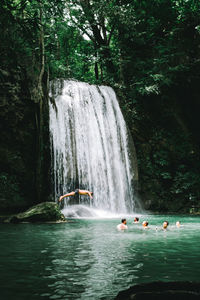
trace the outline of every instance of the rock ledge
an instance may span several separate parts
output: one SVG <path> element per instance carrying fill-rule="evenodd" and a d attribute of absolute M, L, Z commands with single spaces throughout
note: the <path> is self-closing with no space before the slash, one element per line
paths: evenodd
<path fill-rule="evenodd" d="M 34 206 L 30 208 L 26 211 L 25 212 L 14 215 L 5 220 L 4 222 L 9 223 L 13 223 L 32 222 L 56 222 L 65 221 L 65 217 L 64 216 L 61 212 L 58 205 L 54 202 L 45 202 Z"/>

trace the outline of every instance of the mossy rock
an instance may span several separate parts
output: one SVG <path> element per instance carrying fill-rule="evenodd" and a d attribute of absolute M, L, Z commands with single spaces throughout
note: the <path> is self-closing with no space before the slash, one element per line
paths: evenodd
<path fill-rule="evenodd" d="M 200 215 L 200 207 L 198 206 L 199 207 L 195 206 L 197 207 L 194 206 L 192 207 L 191 207 L 189 211 L 190 213 L 191 214 L 196 215 Z"/>
<path fill-rule="evenodd" d="M 64 216 L 61 212 L 58 205 L 54 202 L 44 202 L 30 208 L 26 211 L 22 213 L 17 214 L 7 219 L 6 222 L 12 223 L 31 222 L 48 222 L 65 221 L 65 217 Z"/>

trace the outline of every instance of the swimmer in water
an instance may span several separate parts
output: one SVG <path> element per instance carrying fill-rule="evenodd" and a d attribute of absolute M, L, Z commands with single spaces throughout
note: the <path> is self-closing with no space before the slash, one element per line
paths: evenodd
<path fill-rule="evenodd" d="M 143 221 L 142 225 L 144 229 L 149 229 L 148 225 L 148 221 Z"/>
<path fill-rule="evenodd" d="M 169 224 L 169 222 L 168 221 L 164 221 L 163 224 L 163 229 L 166 230 Z"/>
<path fill-rule="evenodd" d="M 133 224 L 134 223 L 139 223 L 139 219 L 140 218 L 136 217 L 135 216 Z"/>
<path fill-rule="evenodd" d="M 59 198 L 59 201 L 62 201 L 63 198 L 71 196 L 74 196 L 78 194 L 81 195 L 88 195 L 90 198 L 91 200 L 93 197 L 93 192 L 91 192 L 87 190 L 76 189 L 76 190 L 71 192 L 64 195 Z"/>
<path fill-rule="evenodd" d="M 179 227 L 181 226 L 180 221 L 177 221 L 176 223 L 176 227 L 180 228 Z"/>
<path fill-rule="evenodd" d="M 118 224 L 117 227 L 118 230 L 123 230 L 128 229 L 128 226 L 126 225 L 127 223 L 126 219 L 122 219 L 121 222 L 121 224 Z"/>

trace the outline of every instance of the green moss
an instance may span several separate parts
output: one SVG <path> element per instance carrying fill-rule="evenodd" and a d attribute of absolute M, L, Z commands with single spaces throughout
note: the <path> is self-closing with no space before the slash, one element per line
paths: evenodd
<path fill-rule="evenodd" d="M 8 222 L 13 223 L 28 222 L 47 222 L 64 221 L 65 219 L 59 208 L 59 206 L 54 202 L 44 202 L 30 208 L 26 211 L 22 213 L 12 216 L 5 221 Z"/>

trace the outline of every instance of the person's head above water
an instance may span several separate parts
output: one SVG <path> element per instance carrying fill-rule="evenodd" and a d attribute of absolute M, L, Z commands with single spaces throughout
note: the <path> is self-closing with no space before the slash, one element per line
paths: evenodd
<path fill-rule="evenodd" d="M 139 222 L 139 218 L 137 217 L 134 218 L 134 223 L 138 223 Z"/>
<path fill-rule="evenodd" d="M 148 221 L 143 221 L 142 226 L 144 227 L 148 227 Z"/>
<path fill-rule="evenodd" d="M 163 224 L 163 229 L 166 229 L 168 227 L 169 223 L 168 221 L 164 221 Z"/>
<path fill-rule="evenodd" d="M 123 230 L 128 229 L 128 226 L 126 224 L 127 222 L 125 218 L 123 218 L 122 220 L 121 218 L 121 223 L 117 225 L 117 229 L 119 230 Z"/>
<path fill-rule="evenodd" d="M 180 227 L 181 226 L 180 221 L 177 221 L 176 224 L 177 227 Z"/>

